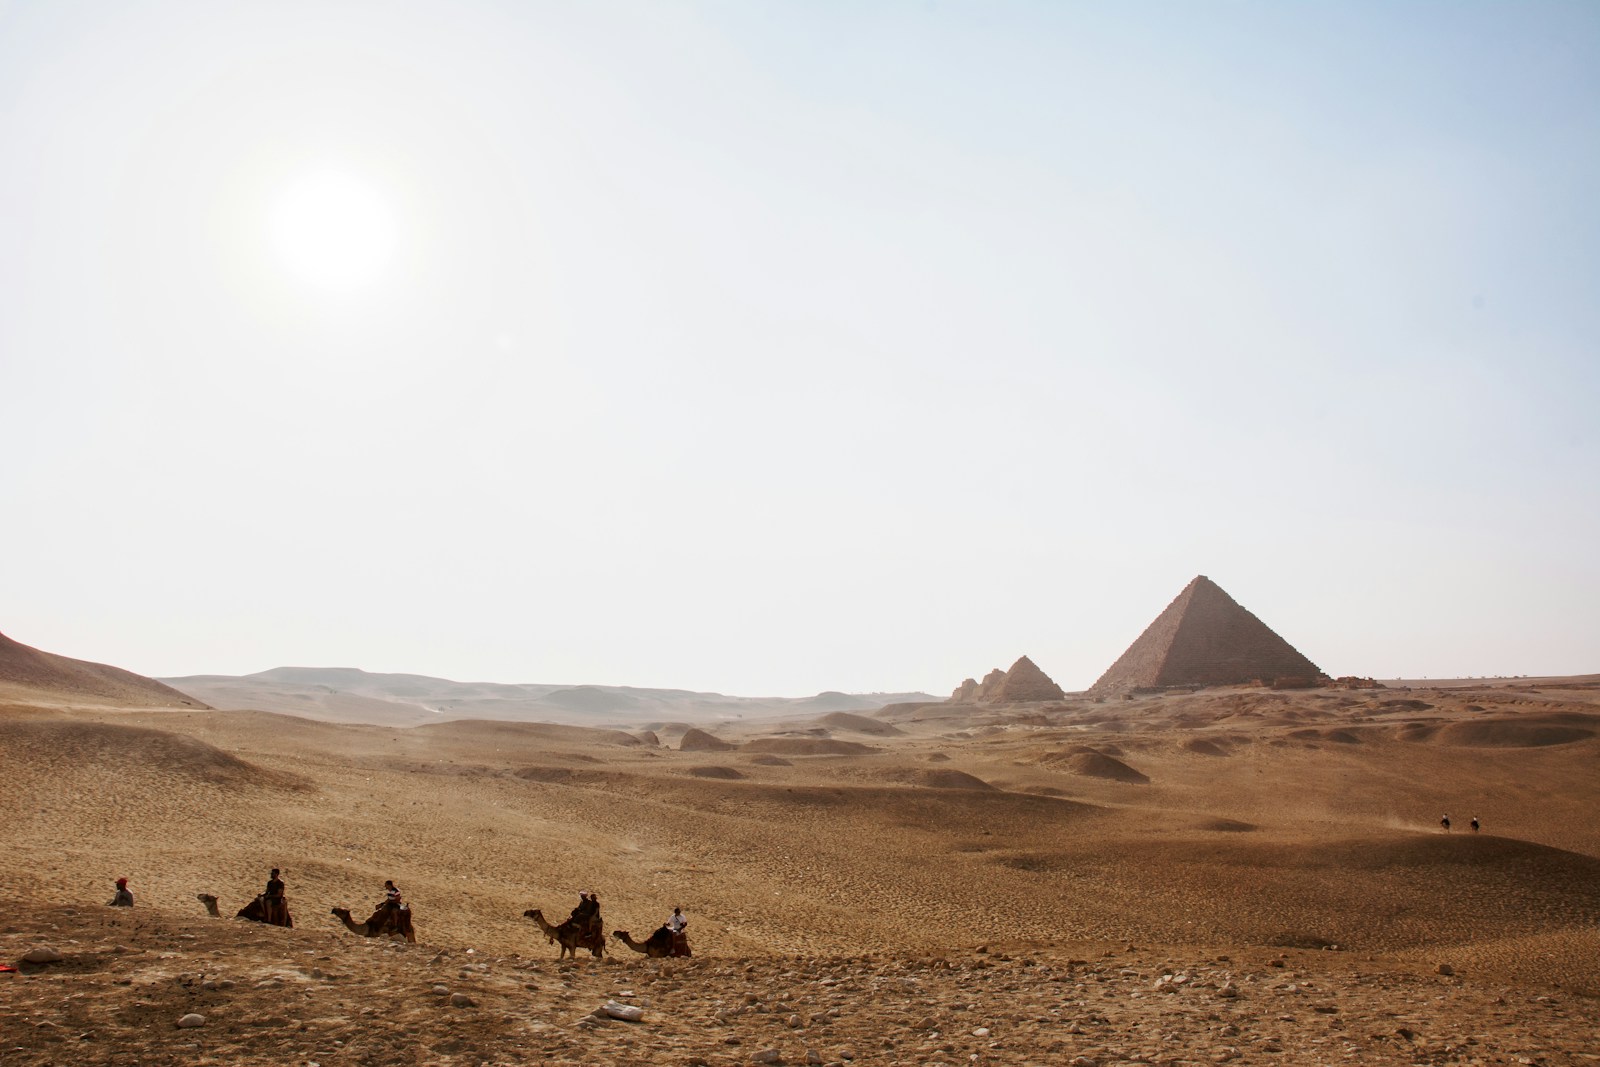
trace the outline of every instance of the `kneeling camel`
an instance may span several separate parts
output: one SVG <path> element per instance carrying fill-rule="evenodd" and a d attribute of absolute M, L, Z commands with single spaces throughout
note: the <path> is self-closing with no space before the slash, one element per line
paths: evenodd
<path fill-rule="evenodd" d="M 293 928 L 293 920 L 285 904 L 281 910 L 281 921 L 275 921 L 269 916 L 265 900 L 262 896 L 258 896 L 238 911 L 234 917 L 252 921 Z M 211 917 L 221 917 L 217 896 L 207 893 L 197 893 L 196 896 Z"/>
<path fill-rule="evenodd" d="M 646 955 L 651 958 L 688 957 L 692 955 L 686 936 L 675 940 L 671 931 L 663 924 L 642 943 L 635 941 L 627 931 L 619 930 L 614 931 L 612 936 L 634 951 Z"/>
<path fill-rule="evenodd" d="M 409 943 L 416 943 L 410 908 L 392 909 L 380 906 L 366 922 L 358 924 L 353 921 L 349 909 L 333 907 L 330 912 L 351 932 L 364 937 L 379 937 L 386 936 L 393 939 L 403 939 Z"/>

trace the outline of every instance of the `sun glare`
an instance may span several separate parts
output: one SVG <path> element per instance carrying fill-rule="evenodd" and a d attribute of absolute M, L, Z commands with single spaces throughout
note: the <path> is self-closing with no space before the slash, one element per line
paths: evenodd
<path fill-rule="evenodd" d="M 329 170 L 305 174 L 291 181 L 278 198 L 269 219 L 271 243 L 284 269 L 293 277 L 321 289 L 339 291 L 367 287 L 382 277 L 394 257 L 398 237 L 392 208 L 383 193 L 359 177 L 344 171 Z"/>

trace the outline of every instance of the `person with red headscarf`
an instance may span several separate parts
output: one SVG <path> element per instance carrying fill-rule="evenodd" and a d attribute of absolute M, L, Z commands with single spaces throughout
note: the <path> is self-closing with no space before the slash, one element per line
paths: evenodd
<path fill-rule="evenodd" d="M 116 881 L 116 889 L 114 897 L 108 902 L 108 906 L 119 907 L 132 907 L 134 903 L 131 892 L 127 889 L 128 879 L 120 876 Z"/>

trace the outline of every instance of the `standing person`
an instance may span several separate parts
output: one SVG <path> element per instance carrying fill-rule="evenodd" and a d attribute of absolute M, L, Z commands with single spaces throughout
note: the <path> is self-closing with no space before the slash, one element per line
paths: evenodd
<path fill-rule="evenodd" d="M 120 876 L 115 883 L 116 887 L 114 897 L 108 902 L 108 906 L 117 907 L 132 907 L 134 903 L 131 892 L 127 889 L 128 879 Z"/>
<path fill-rule="evenodd" d="M 1452 826 L 1448 814 L 1446 814 L 1441 817 L 1440 824 L 1445 831 L 1448 832 Z"/>
<path fill-rule="evenodd" d="M 688 921 L 679 907 L 674 907 L 672 915 L 664 925 L 672 934 L 673 955 L 688 954 L 680 951 L 685 945 L 685 931 Z"/>
<path fill-rule="evenodd" d="M 1475 816 L 1473 816 L 1469 824 L 1472 831 L 1475 833 L 1479 831 L 1481 827 L 1479 819 Z"/>
<path fill-rule="evenodd" d="M 278 868 L 272 868 L 263 895 L 263 909 L 267 924 L 289 926 L 285 887 Z"/>

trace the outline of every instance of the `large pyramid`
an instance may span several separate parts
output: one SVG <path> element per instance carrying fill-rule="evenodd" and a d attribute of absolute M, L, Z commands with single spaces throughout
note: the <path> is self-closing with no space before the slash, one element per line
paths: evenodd
<path fill-rule="evenodd" d="M 1008 671 L 992 670 L 981 683 L 969 677 L 951 696 L 950 703 L 1002 703 L 1063 700 L 1065 695 L 1061 688 L 1025 655 L 1017 660 Z"/>
<path fill-rule="evenodd" d="M 1091 688 L 1090 693 L 1120 692 L 1138 688 L 1186 685 L 1230 685 L 1290 678 L 1312 680 L 1322 676 L 1321 670 L 1204 575 L 1195 577 Z"/>

